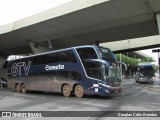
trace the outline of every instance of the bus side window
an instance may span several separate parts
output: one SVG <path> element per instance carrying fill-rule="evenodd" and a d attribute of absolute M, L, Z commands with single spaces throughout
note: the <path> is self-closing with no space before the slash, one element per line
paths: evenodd
<path fill-rule="evenodd" d="M 47 63 L 47 55 L 43 55 L 41 56 L 34 56 L 36 57 L 32 58 L 34 60 L 31 60 L 35 62 L 33 63 L 34 65 L 45 64 Z"/>
<path fill-rule="evenodd" d="M 60 62 L 60 52 L 56 52 L 56 53 L 49 54 L 48 57 L 48 63 L 51 63 Z"/>
<path fill-rule="evenodd" d="M 77 51 L 79 55 L 82 60 L 85 59 L 98 59 L 98 57 L 94 49 L 92 48 L 78 48 Z"/>
<path fill-rule="evenodd" d="M 77 62 L 74 54 L 73 51 L 69 50 L 67 51 L 65 51 L 61 52 L 61 62 Z"/>

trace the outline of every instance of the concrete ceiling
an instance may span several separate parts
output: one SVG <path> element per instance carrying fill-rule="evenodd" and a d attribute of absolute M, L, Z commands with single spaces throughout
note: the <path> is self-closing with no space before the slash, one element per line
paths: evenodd
<path fill-rule="evenodd" d="M 6 56 L 14 54 L 20 54 L 28 52 L 32 52 L 28 43 L 30 41 L 34 42 L 38 44 L 47 46 L 47 40 L 52 40 L 53 47 L 57 49 L 58 48 L 63 48 L 73 46 L 88 44 L 92 44 L 96 41 L 100 41 L 102 43 L 127 39 L 149 36 L 159 34 L 157 25 L 155 17 L 156 12 L 160 12 L 160 0 L 109 0 L 111 1 L 105 0 L 100 0 L 96 3 L 97 0 L 88 0 L 88 3 L 84 0 L 73 0 L 73 1 L 64 5 L 51 9 L 47 11 L 16 22 L 5 26 L 0 27 L 0 56 Z M 67 12 L 62 14 L 59 12 L 65 12 L 65 9 Z M 56 13 L 54 12 L 59 11 Z"/>

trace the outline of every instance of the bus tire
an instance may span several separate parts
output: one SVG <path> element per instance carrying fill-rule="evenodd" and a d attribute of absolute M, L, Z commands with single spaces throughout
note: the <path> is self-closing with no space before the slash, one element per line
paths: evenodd
<path fill-rule="evenodd" d="M 26 93 L 26 88 L 24 83 L 23 85 L 22 83 L 21 88 L 22 93 Z"/>
<path fill-rule="evenodd" d="M 71 89 L 69 85 L 65 84 L 63 87 L 62 92 L 65 97 L 69 97 L 71 94 Z"/>
<path fill-rule="evenodd" d="M 135 82 L 138 82 L 136 78 L 135 77 Z"/>
<path fill-rule="evenodd" d="M 74 91 L 74 92 L 76 96 L 76 97 L 81 98 L 84 96 L 84 91 L 82 86 L 80 85 L 76 85 Z"/>
<path fill-rule="evenodd" d="M 19 94 L 21 91 L 21 87 L 19 83 L 17 83 L 15 87 L 16 87 L 16 90 Z"/>

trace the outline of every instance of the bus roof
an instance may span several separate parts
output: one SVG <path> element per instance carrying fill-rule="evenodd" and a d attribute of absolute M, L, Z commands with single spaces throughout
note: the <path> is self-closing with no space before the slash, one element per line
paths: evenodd
<path fill-rule="evenodd" d="M 48 54 L 56 52 L 68 50 L 72 50 L 76 48 L 80 48 L 91 47 L 95 47 L 95 45 L 82 45 L 84 46 L 79 46 L 73 47 L 62 49 L 55 50 L 46 52 L 36 54 L 27 56 L 20 58 L 9 60 L 7 61 L 12 61 L 22 59 L 28 58 L 36 56 Z"/>

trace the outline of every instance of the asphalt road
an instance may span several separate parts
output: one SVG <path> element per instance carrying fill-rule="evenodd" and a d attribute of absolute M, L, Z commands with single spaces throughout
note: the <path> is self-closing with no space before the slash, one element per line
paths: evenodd
<path fill-rule="evenodd" d="M 94 110 L 95 111 L 160 111 L 160 93 L 151 91 L 150 90 L 149 88 L 153 88 L 160 89 L 160 80 L 155 80 L 157 81 L 153 84 L 149 84 L 145 83 L 146 84 L 136 83 L 133 78 L 128 80 L 125 80 L 122 82 L 123 86 L 123 90 L 121 94 L 112 96 L 105 97 L 95 96 L 86 96 L 83 98 L 76 98 L 75 96 L 67 97 L 62 96 L 64 95 L 52 93 L 36 92 L 32 92 L 24 94 L 9 90 L 8 88 L 0 88 L 0 111 L 46 111 L 43 116 L 47 116 L 52 114 L 51 111 L 77 111 L 80 113 L 82 113 L 78 111 L 93 111 L 93 112 L 84 112 L 87 114 L 91 114 L 87 117 L 84 118 L 89 120 L 94 119 L 113 119 L 112 117 L 105 117 L 105 115 L 110 113 L 104 112 L 99 112 L 94 113 L 99 115 L 97 116 L 93 116 Z M 62 112 L 58 112 L 60 113 L 54 112 L 58 115 L 63 117 L 58 117 L 58 119 L 64 119 L 64 113 Z M 36 120 L 40 120 L 40 118 L 24 118 L 22 119 L 29 120 L 31 119 Z M 23 118 L 6 118 L 4 119 L 8 120 L 12 119 L 13 120 L 21 119 Z M 114 119 L 121 119 L 123 120 L 127 117 L 114 117 Z M 141 117 L 134 117 L 134 119 L 145 119 L 145 120 L 148 118 Z M 147 119 L 156 120 L 160 119 L 158 118 L 152 117 Z M 78 120 L 81 118 L 76 117 L 74 119 Z M 76 114 L 80 116 L 81 116 L 81 114 L 77 114 L 77 112 L 73 113 Z M 48 117 L 46 118 L 49 119 L 54 119 L 50 117 Z M 65 119 L 69 119 L 69 117 L 65 117 Z M 66 113 L 69 115 L 71 112 Z"/>

